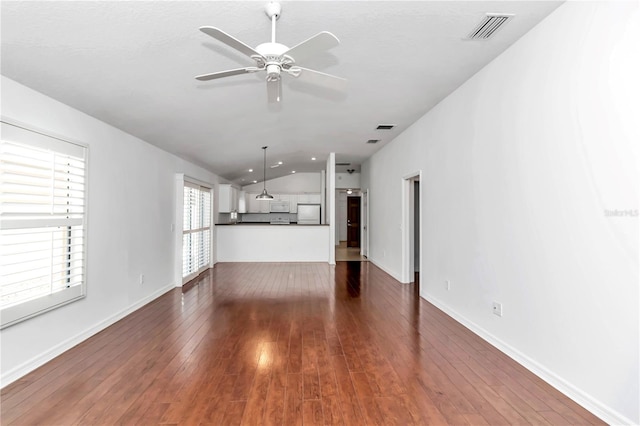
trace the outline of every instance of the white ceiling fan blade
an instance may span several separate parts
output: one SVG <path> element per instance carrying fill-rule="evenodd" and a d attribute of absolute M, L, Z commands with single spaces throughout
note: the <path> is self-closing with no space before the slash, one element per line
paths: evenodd
<path fill-rule="evenodd" d="M 246 67 L 248 68 L 243 68 L 224 71 L 206 74 L 196 76 L 195 79 L 202 81 L 206 81 L 221 78 L 237 75 L 255 72 L 261 69 L 254 67 Z"/>
<path fill-rule="evenodd" d="M 346 89 L 347 81 L 346 79 L 328 74 L 301 67 L 295 66 L 290 68 L 290 74 L 302 81 L 340 91 L 344 91 Z"/>
<path fill-rule="evenodd" d="M 206 34 L 222 42 L 244 54 L 250 57 L 257 56 L 264 59 L 264 57 L 259 53 L 251 47 L 240 41 L 228 34 L 217 28 L 213 27 L 204 26 L 199 29 Z"/>
<path fill-rule="evenodd" d="M 267 80 L 267 85 L 268 103 L 279 103 L 282 99 L 282 91 L 281 78 L 276 80 Z"/>
<path fill-rule="evenodd" d="M 292 57 L 295 61 L 298 61 L 316 55 L 322 51 L 338 46 L 340 42 L 336 36 L 329 32 L 323 31 L 291 48 L 286 52 L 284 54 Z"/>

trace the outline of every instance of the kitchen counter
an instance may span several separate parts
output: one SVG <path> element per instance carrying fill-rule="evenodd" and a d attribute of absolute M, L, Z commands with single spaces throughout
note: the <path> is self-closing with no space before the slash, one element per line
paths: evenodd
<path fill-rule="evenodd" d="M 330 250 L 330 227 L 326 225 L 311 225 L 255 223 L 239 223 L 241 224 L 215 225 L 217 261 L 222 262 L 328 262 Z"/>
<path fill-rule="evenodd" d="M 239 223 L 227 223 L 215 224 L 215 226 L 228 226 L 232 225 L 243 226 L 261 226 L 259 225 L 268 226 L 310 226 L 314 227 L 321 226 L 330 226 L 327 224 L 300 224 L 296 223 L 284 224 L 272 224 L 265 222 L 261 223 L 253 222 L 243 222 Z"/>

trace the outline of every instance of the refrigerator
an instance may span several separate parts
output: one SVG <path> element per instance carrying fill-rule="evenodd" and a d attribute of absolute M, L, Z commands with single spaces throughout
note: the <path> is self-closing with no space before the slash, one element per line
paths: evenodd
<path fill-rule="evenodd" d="M 297 204 L 297 224 L 301 225 L 320 224 L 320 204 Z"/>

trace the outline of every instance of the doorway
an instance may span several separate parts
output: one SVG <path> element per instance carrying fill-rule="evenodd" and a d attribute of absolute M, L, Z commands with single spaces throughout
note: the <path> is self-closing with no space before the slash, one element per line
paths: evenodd
<path fill-rule="evenodd" d="M 361 198 L 358 196 L 349 196 L 347 199 L 347 247 L 352 248 L 360 248 L 360 228 L 361 206 Z"/>
<path fill-rule="evenodd" d="M 335 248 L 335 261 L 365 261 L 369 260 L 363 254 L 363 240 L 365 231 L 361 229 L 364 225 L 363 208 L 362 194 L 358 191 L 351 190 L 351 191 L 340 190 L 336 192 L 336 240 L 338 243 Z"/>
<path fill-rule="evenodd" d="M 369 202 L 369 193 L 368 189 L 363 192 L 362 197 L 361 214 L 362 212 L 362 234 L 361 255 L 367 257 L 368 257 L 369 239 L 369 228 L 368 224 L 369 212 L 368 208 Z"/>
<path fill-rule="evenodd" d="M 420 178 L 421 172 L 419 171 L 403 177 L 403 215 L 402 224 L 403 234 L 402 257 L 402 283 L 415 283 L 417 289 L 419 285 L 419 278 L 421 267 L 422 240 L 421 235 L 421 201 Z"/>

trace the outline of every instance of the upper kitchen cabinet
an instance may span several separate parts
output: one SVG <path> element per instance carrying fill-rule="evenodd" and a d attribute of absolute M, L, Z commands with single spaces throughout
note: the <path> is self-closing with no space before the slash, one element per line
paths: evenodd
<path fill-rule="evenodd" d="M 246 196 L 245 191 L 240 190 L 238 193 L 238 213 L 246 213 L 247 211 L 247 207 Z"/>
<path fill-rule="evenodd" d="M 256 197 L 259 193 L 246 192 L 246 207 L 247 205 L 246 213 L 269 213 L 270 209 L 270 201 L 266 200 L 257 200 Z"/>
<path fill-rule="evenodd" d="M 229 184 L 219 184 L 218 205 L 219 213 L 230 213 L 233 211 L 238 211 L 239 190 Z"/>
<path fill-rule="evenodd" d="M 297 197 L 297 204 L 320 204 L 321 202 L 321 194 L 319 193 L 306 193 L 302 194 L 298 194 Z"/>
<path fill-rule="evenodd" d="M 298 194 L 290 194 L 289 197 L 290 213 L 297 213 Z"/>

